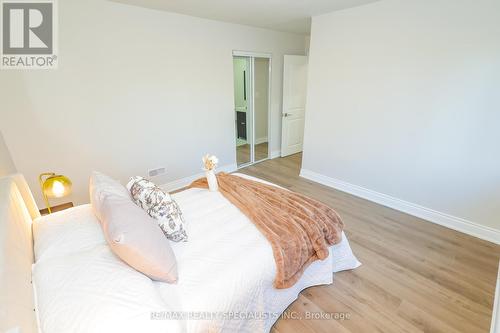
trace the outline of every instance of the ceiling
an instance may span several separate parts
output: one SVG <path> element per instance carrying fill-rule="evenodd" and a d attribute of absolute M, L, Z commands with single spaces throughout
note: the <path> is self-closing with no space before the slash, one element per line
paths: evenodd
<path fill-rule="evenodd" d="M 183 14 L 193 16 L 222 21 L 241 24 L 306 35 L 310 33 L 310 24 L 312 16 L 375 2 L 379 0 L 113 0 L 111 1 L 122 3 Z"/>

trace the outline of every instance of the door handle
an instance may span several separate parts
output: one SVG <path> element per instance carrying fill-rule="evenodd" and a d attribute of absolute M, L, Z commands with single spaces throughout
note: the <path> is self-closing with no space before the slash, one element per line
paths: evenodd
<path fill-rule="evenodd" d="M 283 117 L 288 117 L 294 115 L 290 113 L 285 113 L 284 112 Z"/>

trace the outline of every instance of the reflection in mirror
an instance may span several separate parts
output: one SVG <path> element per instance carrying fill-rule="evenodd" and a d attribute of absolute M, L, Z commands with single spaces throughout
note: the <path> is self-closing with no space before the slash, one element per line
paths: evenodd
<path fill-rule="evenodd" d="M 249 74 L 250 66 L 250 58 L 244 57 L 233 57 L 234 83 L 234 93 L 236 129 L 236 141 L 237 161 L 237 165 L 240 166 L 251 162 L 251 148 L 250 144 L 251 140 L 250 135 L 250 109 L 249 96 L 250 78 Z"/>
<path fill-rule="evenodd" d="M 268 151 L 269 147 L 268 140 L 268 122 L 269 92 L 269 58 L 254 58 L 254 99 L 255 121 L 255 147 L 254 145 L 255 152 L 254 161 L 259 161 L 268 158 L 269 153 Z"/>

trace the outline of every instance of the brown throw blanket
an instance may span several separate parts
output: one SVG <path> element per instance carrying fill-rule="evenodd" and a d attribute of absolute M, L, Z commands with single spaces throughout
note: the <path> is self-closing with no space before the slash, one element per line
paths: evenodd
<path fill-rule="evenodd" d="M 255 225 L 271 244 L 277 268 L 274 286 L 279 289 L 289 288 L 299 280 L 305 270 L 313 261 L 326 259 L 329 254 L 329 246 L 338 243 L 341 239 L 341 234 L 343 227 L 343 222 L 335 211 L 326 205 L 303 195 L 274 186 L 232 175 L 219 172 L 218 176 L 219 190 L 228 200 L 242 211 Z M 189 187 L 208 188 L 206 179 L 202 178 L 193 182 Z"/>

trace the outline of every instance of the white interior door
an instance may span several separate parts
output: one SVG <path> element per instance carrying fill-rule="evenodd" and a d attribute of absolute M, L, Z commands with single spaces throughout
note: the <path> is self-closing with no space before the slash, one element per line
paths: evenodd
<path fill-rule="evenodd" d="M 282 135 L 281 157 L 301 152 L 303 148 L 306 97 L 307 85 L 307 66 L 308 58 L 305 56 L 300 56 L 284 55 L 284 62 L 283 87 Z"/>

